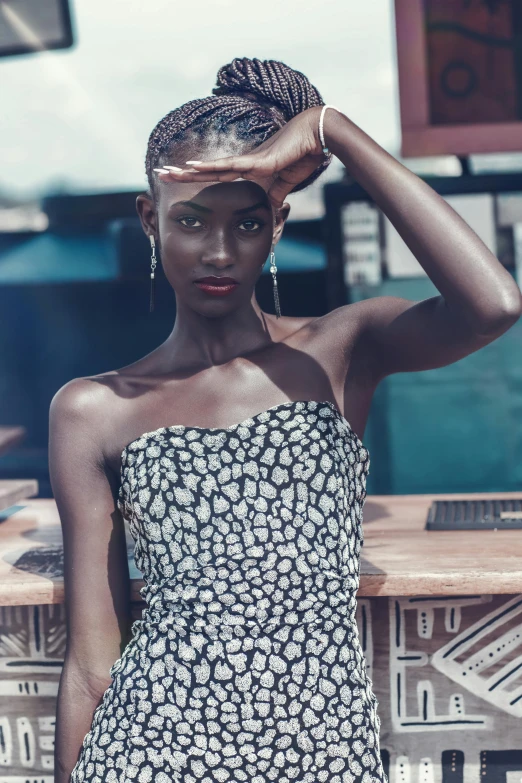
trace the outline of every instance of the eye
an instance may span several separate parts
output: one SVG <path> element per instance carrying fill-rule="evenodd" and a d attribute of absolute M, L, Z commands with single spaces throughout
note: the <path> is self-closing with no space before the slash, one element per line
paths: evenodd
<path fill-rule="evenodd" d="M 252 219 L 248 219 L 244 221 L 239 225 L 251 224 L 255 224 L 253 228 L 247 228 L 246 231 L 249 232 L 256 230 L 256 226 L 260 228 L 264 225 L 261 221 L 256 220 Z"/>
<path fill-rule="evenodd" d="M 265 224 L 258 220 L 251 219 L 247 219 L 238 224 L 241 226 L 248 226 L 242 230 L 251 233 L 255 232 Z M 202 225 L 200 220 L 194 216 L 183 216 L 176 219 L 180 223 L 184 226 L 190 228 L 199 227 Z M 188 223 L 184 221 L 189 221 Z"/>
<path fill-rule="evenodd" d="M 193 216 L 186 216 L 178 218 L 177 222 L 178 222 L 187 227 L 197 227 L 199 226 L 194 226 L 194 223 L 187 225 L 181 221 L 189 220 L 187 221 L 193 221 L 200 222 L 198 218 L 196 218 Z"/>

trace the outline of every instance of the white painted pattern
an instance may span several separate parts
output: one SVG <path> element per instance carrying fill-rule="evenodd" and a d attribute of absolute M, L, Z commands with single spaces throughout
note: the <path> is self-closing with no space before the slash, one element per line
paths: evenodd
<path fill-rule="evenodd" d="M 432 663 L 435 668 L 464 688 L 500 709 L 518 718 L 522 718 L 522 626 L 518 621 L 522 613 L 522 595 L 517 595 L 481 618 L 472 625 L 466 628 L 452 640 L 435 652 L 432 657 Z M 519 651 L 513 658 L 513 650 Z"/>
<path fill-rule="evenodd" d="M 417 635 L 418 639 L 432 639 L 436 609 L 444 620 L 444 627 L 448 627 L 448 613 L 452 617 L 452 608 L 491 601 L 491 596 L 477 596 L 468 598 L 433 599 L 429 598 L 398 598 L 389 600 L 390 655 L 389 671 L 390 679 L 390 704 L 393 729 L 398 732 L 410 732 L 452 730 L 458 729 L 467 731 L 486 728 L 489 723 L 488 717 L 484 715 L 466 714 L 464 700 L 461 694 L 453 694 L 449 697 L 447 712 L 442 714 L 436 713 L 435 698 L 428 668 L 424 679 L 414 678 L 417 683 L 415 691 L 417 708 L 415 715 L 408 711 L 408 693 L 411 688 L 407 672 L 413 668 L 428 667 L 431 661 L 427 653 L 411 647 L 407 634 L 406 614 L 415 612 Z"/>

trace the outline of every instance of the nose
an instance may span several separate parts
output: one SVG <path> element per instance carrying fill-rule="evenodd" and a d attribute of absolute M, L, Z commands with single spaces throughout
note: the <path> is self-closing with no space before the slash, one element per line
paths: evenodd
<path fill-rule="evenodd" d="M 204 256 L 201 260 L 204 265 L 210 267 L 214 267 L 220 270 L 233 266 L 235 262 L 235 256 L 233 246 L 233 242 L 227 237 L 225 232 L 212 232 L 213 236 L 212 235 L 206 243 Z"/>

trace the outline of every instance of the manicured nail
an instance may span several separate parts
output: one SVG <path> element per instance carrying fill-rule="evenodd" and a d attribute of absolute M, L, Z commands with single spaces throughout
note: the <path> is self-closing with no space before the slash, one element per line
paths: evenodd
<path fill-rule="evenodd" d="M 202 161 L 198 161 L 194 160 L 195 161 L 186 161 L 186 164 L 198 164 L 202 163 Z"/>
<path fill-rule="evenodd" d="M 167 169 L 163 168 L 154 168 L 153 171 L 160 173 L 169 173 L 169 171 Z"/>
<path fill-rule="evenodd" d="M 165 165 L 163 168 L 173 171 L 177 171 L 178 172 L 183 171 L 183 169 L 179 167 L 169 165 Z"/>

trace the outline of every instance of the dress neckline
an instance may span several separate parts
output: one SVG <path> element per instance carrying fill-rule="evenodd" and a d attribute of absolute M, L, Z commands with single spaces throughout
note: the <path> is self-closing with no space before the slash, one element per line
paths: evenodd
<path fill-rule="evenodd" d="M 316 400 L 293 400 L 276 404 L 241 421 L 228 427 L 204 427 L 193 425 L 176 424 L 167 426 L 161 426 L 154 430 L 148 431 L 143 433 L 134 439 L 125 446 L 120 455 L 120 465 L 123 466 L 127 451 L 140 440 L 164 433 L 173 431 L 177 431 L 181 432 L 189 430 L 214 433 L 223 432 L 233 432 L 238 429 L 245 426 L 249 426 L 262 416 L 280 409 L 298 405 L 328 406 L 331 410 L 347 428 L 356 441 L 358 448 L 362 448 L 369 453 L 367 448 L 359 437 L 354 431 L 350 423 L 340 412 L 335 404 L 329 400 L 320 401 Z"/>

